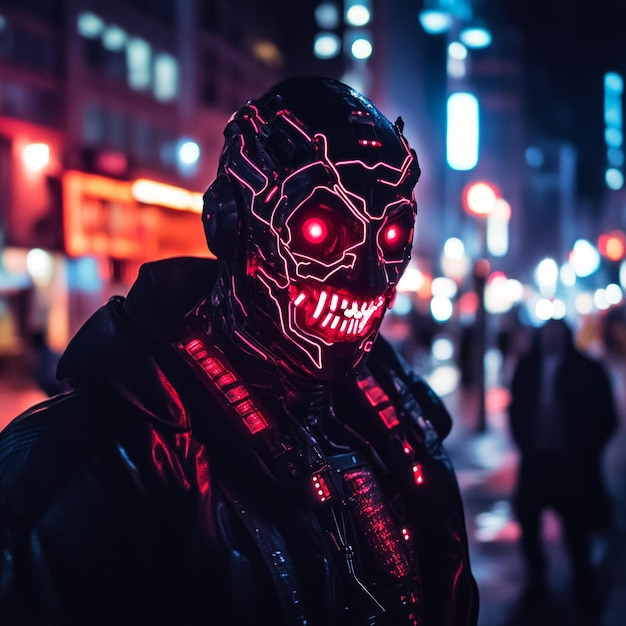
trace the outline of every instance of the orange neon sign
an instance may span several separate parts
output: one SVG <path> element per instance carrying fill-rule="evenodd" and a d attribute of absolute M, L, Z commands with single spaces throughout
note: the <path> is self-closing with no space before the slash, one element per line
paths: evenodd
<path fill-rule="evenodd" d="M 140 202 L 148 204 L 153 204 L 179 210 L 186 210 L 198 213 L 202 213 L 203 202 L 201 193 L 191 192 L 182 188 L 159 182 L 146 179 L 137 179 L 132 183 L 131 188 L 132 195 L 134 199 Z"/>
<path fill-rule="evenodd" d="M 63 178 L 63 197 L 65 248 L 70 256 L 93 255 L 124 259 L 145 260 L 180 254 L 211 256 L 207 251 L 202 228 L 196 215 L 202 211 L 202 195 L 177 187 L 145 179 L 123 181 L 78 171 L 67 171 Z"/>

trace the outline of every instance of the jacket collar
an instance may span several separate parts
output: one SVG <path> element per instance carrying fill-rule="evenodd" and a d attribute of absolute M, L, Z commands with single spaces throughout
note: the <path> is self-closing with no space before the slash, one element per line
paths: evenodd
<path fill-rule="evenodd" d="M 190 430 L 190 417 L 182 395 L 186 386 L 184 379 L 193 376 L 186 365 L 172 350 L 171 343 L 181 339 L 186 330 L 183 322 L 185 315 L 210 289 L 216 273 L 216 263 L 210 259 L 190 258 L 175 258 L 144 264 L 127 297 L 115 297 L 93 314 L 74 336 L 61 358 L 58 368 L 59 377 L 69 379 L 77 389 L 84 389 L 95 401 L 114 404 L 119 401 L 132 405 L 149 418 L 179 430 Z"/>

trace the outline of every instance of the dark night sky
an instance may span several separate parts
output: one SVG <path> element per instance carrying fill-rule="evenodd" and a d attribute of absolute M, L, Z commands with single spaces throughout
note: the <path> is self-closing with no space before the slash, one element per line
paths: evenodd
<path fill-rule="evenodd" d="M 578 148 L 579 171 L 578 182 L 579 190 L 583 196 L 593 197 L 602 191 L 605 153 L 603 137 L 603 94 L 602 75 L 611 70 L 624 74 L 626 63 L 626 0 L 505 0 L 483 0 L 479 5 L 486 14 L 492 13 L 498 18 L 513 24 L 519 28 L 523 37 L 523 57 L 526 68 L 526 93 L 529 128 L 530 132 L 545 133 L 571 141 Z"/>

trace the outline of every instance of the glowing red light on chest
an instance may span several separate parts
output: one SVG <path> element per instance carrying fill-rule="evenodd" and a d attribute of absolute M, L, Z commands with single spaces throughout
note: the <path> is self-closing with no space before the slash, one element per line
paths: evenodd
<path fill-rule="evenodd" d="M 367 377 L 357 381 L 358 386 L 364 394 L 371 406 L 375 408 L 378 412 L 379 417 L 384 424 L 388 429 L 392 429 L 400 424 L 396 411 L 389 397 L 382 388 L 372 376 Z"/>
<path fill-rule="evenodd" d="M 313 485 L 317 496 L 320 502 L 324 502 L 331 498 L 331 492 L 324 479 L 321 475 L 315 474 L 312 478 Z"/>
<path fill-rule="evenodd" d="M 200 340 L 196 338 L 181 346 L 198 364 L 209 377 L 216 388 L 240 418 L 251 434 L 255 434 L 269 427 L 268 423 L 250 396 L 246 388 L 235 372 L 230 369 L 223 361 Z"/>
<path fill-rule="evenodd" d="M 390 512 L 387 507 L 382 493 L 372 472 L 368 469 L 360 469 L 346 472 L 343 476 L 344 484 L 354 511 L 372 551 L 382 568 L 395 578 L 400 579 L 406 576 L 412 570 L 408 558 L 402 547 L 402 543 L 407 540 L 408 536 L 402 534 L 393 521 Z"/>
<path fill-rule="evenodd" d="M 412 469 L 414 478 L 416 484 L 420 485 L 423 484 L 424 480 L 422 470 L 422 468 L 420 464 L 414 464 Z"/>

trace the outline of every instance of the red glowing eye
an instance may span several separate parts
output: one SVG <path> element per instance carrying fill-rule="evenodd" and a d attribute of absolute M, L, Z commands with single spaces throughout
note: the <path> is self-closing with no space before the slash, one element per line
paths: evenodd
<path fill-rule="evenodd" d="M 387 228 L 385 232 L 385 239 L 386 243 L 391 244 L 395 243 L 399 237 L 399 230 L 396 226 L 392 226 Z"/>
<path fill-rule="evenodd" d="M 383 234 L 384 241 L 386 245 L 393 247 L 397 245 L 399 241 L 401 236 L 401 232 L 400 228 L 396 225 L 389 225 L 385 230 Z"/>
<path fill-rule="evenodd" d="M 317 217 L 312 217 L 305 221 L 302 226 L 302 234 L 307 242 L 313 244 L 320 244 L 325 240 L 328 234 L 328 228 L 325 221 Z"/>

